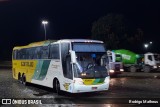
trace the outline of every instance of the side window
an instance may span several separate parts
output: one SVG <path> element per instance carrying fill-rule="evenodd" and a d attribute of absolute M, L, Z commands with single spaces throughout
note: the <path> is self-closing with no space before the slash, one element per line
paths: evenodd
<path fill-rule="evenodd" d="M 26 59 L 26 49 L 22 49 L 21 52 L 21 59 Z"/>
<path fill-rule="evenodd" d="M 148 58 L 151 62 L 152 60 L 152 56 L 150 55 L 148 55 Z"/>
<path fill-rule="evenodd" d="M 17 59 L 17 50 L 14 50 L 13 53 L 13 59 Z"/>
<path fill-rule="evenodd" d="M 28 49 L 24 49 L 26 50 L 26 53 L 25 58 L 28 59 L 29 57 L 29 53 Z"/>
<path fill-rule="evenodd" d="M 66 57 L 69 53 L 69 43 L 61 43 L 61 54 L 62 60 L 65 60 Z"/>
<path fill-rule="evenodd" d="M 72 68 L 71 60 L 71 56 L 69 54 L 66 58 L 66 70 L 67 74 L 66 72 L 66 77 L 70 79 L 73 79 Z"/>
<path fill-rule="evenodd" d="M 49 46 L 43 46 L 41 49 L 41 59 L 48 59 L 49 53 Z"/>
<path fill-rule="evenodd" d="M 41 57 L 42 52 L 41 51 L 41 47 L 36 47 L 34 50 L 34 59 L 40 59 Z"/>
<path fill-rule="evenodd" d="M 27 50 L 28 49 L 24 49 L 24 59 L 28 59 Z"/>
<path fill-rule="evenodd" d="M 17 50 L 17 55 L 16 59 L 20 59 L 20 50 Z"/>
<path fill-rule="evenodd" d="M 19 59 L 22 59 L 23 55 L 22 54 L 22 50 L 19 50 Z"/>
<path fill-rule="evenodd" d="M 59 44 L 54 44 L 50 46 L 50 58 L 53 59 L 60 59 L 59 50 Z"/>
<path fill-rule="evenodd" d="M 28 50 L 28 59 L 34 59 L 34 48 L 30 48 L 26 50 Z"/>

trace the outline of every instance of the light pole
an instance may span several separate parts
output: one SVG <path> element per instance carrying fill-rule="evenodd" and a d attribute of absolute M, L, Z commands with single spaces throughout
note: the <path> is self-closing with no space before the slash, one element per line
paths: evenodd
<path fill-rule="evenodd" d="M 43 20 L 42 23 L 44 25 L 45 37 L 45 41 L 46 39 L 46 26 L 48 23 L 48 21 Z"/>

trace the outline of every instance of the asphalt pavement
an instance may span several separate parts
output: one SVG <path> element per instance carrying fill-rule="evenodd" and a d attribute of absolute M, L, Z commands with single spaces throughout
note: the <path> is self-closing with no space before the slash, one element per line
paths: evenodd
<path fill-rule="evenodd" d="M 35 107 L 33 106 L 41 107 L 45 106 L 46 107 L 54 106 L 55 107 L 71 107 L 69 106 L 76 107 L 95 107 L 99 106 L 104 107 L 127 107 L 132 106 L 141 107 L 160 106 L 160 105 L 155 104 L 139 104 L 144 100 L 159 100 L 158 104 L 160 103 L 160 81 L 159 83 L 160 77 L 160 73 L 158 72 L 153 72 L 149 73 L 139 72 L 134 73 L 126 72 L 115 77 L 110 79 L 110 87 L 108 91 L 104 91 L 100 92 L 90 93 L 72 94 L 64 93 L 64 95 L 60 96 L 53 92 L 51 88 L 49 88 L 33 84 L 29 84 L 29 86 L 25 86 L 20 83 L 16 80 L 12 78 L 12 75 L 11 66 L 6 67 L 8 66 L 2 67 L 0 65 L 0 98 L 16 98 L 25 99 L 29 98 L 34 99 L 42 99 L 42 101 L 48 104 L 42 105 L 26 105 L 24 106 L 31 107 Z M 2 104 L 4 105 L 0 105 L 6 107 L 10 106 L 17 107 L 21 107 L 21 105 L 6 105 Z M 129 103 L 130 99 L 132 103 L 130 105 Z M 135 101 L 139 101 L 140 102 L 135 102 Z"/>

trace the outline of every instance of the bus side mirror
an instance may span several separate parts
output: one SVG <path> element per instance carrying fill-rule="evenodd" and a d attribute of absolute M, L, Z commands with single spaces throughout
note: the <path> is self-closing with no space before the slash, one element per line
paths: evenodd
<path fill-rule="evenodd" d="M 71 61 L 72 63 L 76 63 L 76 56 L 75 51 L 70 50 L 69 53 L 70 51 L 71 57 Z"/>

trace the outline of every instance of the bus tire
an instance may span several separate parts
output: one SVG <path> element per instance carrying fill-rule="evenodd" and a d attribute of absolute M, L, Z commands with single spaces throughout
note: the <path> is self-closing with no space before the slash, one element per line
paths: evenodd
<path fill-rule="evenodd" d="M 26 80 L 26 76 L 24 74 L 22 77 L 22 84 L 26 86 L 27 84 Z"/>
<path fill-rule="evenodd" d="M 136 72 L 137 70 L 135 66 L 131 66 L 130 68 L 130 72 Z"/>
<path fill-rule="evenodd" d="M 56 92 L 56 83 L 57 79 L 54 79 L 53 82 L 53 92 L 57 93 Z"/>
<path fill-rule="evenodd" d="M 56 80 L 56 91 L 58 95 L 61 95 L 62 93 L 60 88 L 60 84 L 58 80 Z"/>
<path fill-rule="evenodd" d="M 20 72 L 18 75 L 18 80 L 21 84 L 22 83 L 22 79 L 21 74 Z"/>
<path fill-rule="evenodd" d="M 149 66 L 144 66 L 143 71 L 146 73 L 150 72 L 150 70 L 151 70 Z"/>

